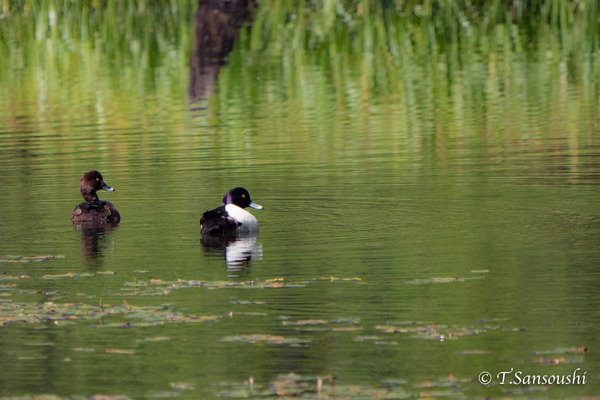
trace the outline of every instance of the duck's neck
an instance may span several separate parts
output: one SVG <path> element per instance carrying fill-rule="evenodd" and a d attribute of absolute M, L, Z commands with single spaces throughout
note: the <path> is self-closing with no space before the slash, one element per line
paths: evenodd
<path fill-rule="evenodd" d="M 98 201 L 99 201 L 99 199 L 96 193 L 96 191 L 87 191 L 83 189 L 82 188 L 81 192 L 84 199 L 89 202 Z"/>

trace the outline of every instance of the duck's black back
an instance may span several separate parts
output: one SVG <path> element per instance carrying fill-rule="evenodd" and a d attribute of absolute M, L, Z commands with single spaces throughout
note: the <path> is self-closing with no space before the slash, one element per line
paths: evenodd
<path fill-rule="evenodd" d="M 202 216 L 200 221 L 201 227 L 201 235 L 217 236 L 222 237 L 227 237 L 235 235 L 238 227 L 238 223 L 228 215 L 224 205 L 206 212 Z"/>

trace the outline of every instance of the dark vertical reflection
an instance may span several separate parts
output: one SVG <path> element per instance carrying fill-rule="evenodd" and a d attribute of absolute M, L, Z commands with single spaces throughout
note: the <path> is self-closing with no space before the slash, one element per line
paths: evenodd
<path fill-rule="evenodd" d="M 108 243 L 112 241 L 112 231 L 119 225 L 116 223 L 110 223 L 97 224 L 92 223 L 84 224 L 79 223 L 74 226 L 76 230 L 80 232 L 82 244 L 82 250 L 81 250 L 84 263 L 87 267 L 94 268 L 102 268 L 104 255 Z"/>
<path fill-rule="evenodd" d="M 232 50 L 240 28 L 250 15 L 250 10 L 255 1 L 249 0 L 199 0 L 199 6 L 194 19 L 194 42 L 190 65 L 190 83 L 188 89 L 190 104 L 214 92 L 214 84 L 221 68 L 225 63 L 226 56 Z"/>

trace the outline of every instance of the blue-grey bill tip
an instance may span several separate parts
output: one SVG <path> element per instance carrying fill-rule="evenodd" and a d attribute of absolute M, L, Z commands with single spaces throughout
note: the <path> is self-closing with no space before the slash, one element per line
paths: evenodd
<path fill-rule="evenodd" d="M 263 209 L 263 206 L 260 205 L 256 203 L 252 202 L 250 202 L 252 203 L 248 206 L 255 209 Z"/>

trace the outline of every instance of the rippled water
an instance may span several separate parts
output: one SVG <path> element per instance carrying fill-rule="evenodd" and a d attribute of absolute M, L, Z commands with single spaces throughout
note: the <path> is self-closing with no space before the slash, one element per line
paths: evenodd
<path fill-rule="evenodd" d="M 284 77 L 266 69 L 255 97 L 222 91 L 198 105 L 187 105 L 184 78 L 169 94 L 145 81 L 139 93 L 119 86 L 122 77 L 108 74 L 100 80 L 111 88 L 100 87 L 80 97 L 53 99 L 53 91 L 35 99 L 2 91 L 0 99 L 0 346 L 0 395 L 110 396 L 204 398 L 289 395 L 318 396 L 317 381 L 323 380 L 322 395 L 336 394 L 353 398 L 423 396 L 460 398 L 489 396 L 564 397 L 598 394 L 599 365 L 596 331 L 600 323 L 598 288 L 600 253 L 600 147 L 596 113 L 573 113 L 562 101 L 549 106 L 543 98 L 519 110 L 504 93 L 476 113 L 477 101 L 461 106 L 455 100 L 438 103 L 432 111 L 426 96 L 409 105 L 403 97 L 362 98 L 352 74 L 346 77 L 347 92 L 341 93 L 321 75 L 317 65 L 300 66 L 307 93 L 286 93 Z M 260 222 L 260 236 L 221 248 L 200 242 L 200 213 L 218 206 L 225 190 L 244 185 L 264 210 L 250 210 Z M 118 208 L 123 220 L 113 231 L 88 234 L 75 231 L 68 217 L 81 199 L 77 184 L 83 172 L 97 168 L 116 191 L 99 194 Z M 512 369 L 528 374 L 572 374 L 578 367 L 588 380 L 584 386 L 499 385 L 495 374 Z M 481 371 L 490 371 L 496 380 L 490 388 L 476 382 Z M 579 95 L 569 86 L 565 96 L 569 102 Z M 115 99 L 113 104 L 98 99 L 101 94 Z M 595 107 L 579 97 L 583 110 Z M 85 83 L 74 78 L 71 91 Z M 308 93 L 314 85 L 323 93 Z M 40 262 L 35 256 L 55 256 Z"/>

